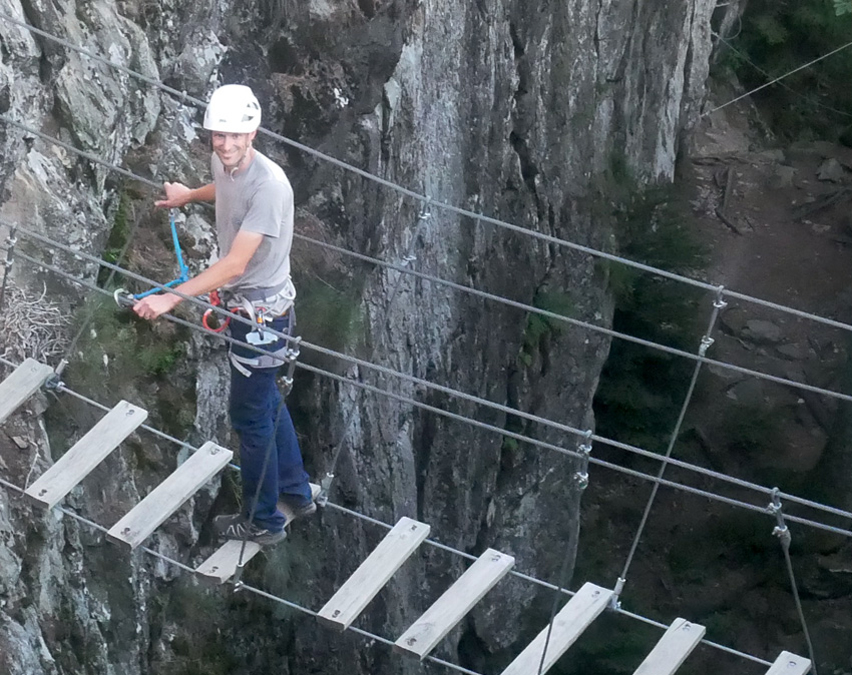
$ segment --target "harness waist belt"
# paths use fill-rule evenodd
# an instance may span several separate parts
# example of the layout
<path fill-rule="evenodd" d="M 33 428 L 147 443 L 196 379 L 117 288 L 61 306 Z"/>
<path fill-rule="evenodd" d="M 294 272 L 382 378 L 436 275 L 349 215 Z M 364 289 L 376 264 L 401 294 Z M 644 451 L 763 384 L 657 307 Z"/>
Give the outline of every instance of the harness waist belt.
<path fill-rule="evenodd" d="M 228 288 L 225 292 L 233 296 L 240 296 L 250 302 L 258 302 L 274 296 L 287 286 L 290 281 L 289 276 L 279 284 L 271 287 L 257 288 Z"/>

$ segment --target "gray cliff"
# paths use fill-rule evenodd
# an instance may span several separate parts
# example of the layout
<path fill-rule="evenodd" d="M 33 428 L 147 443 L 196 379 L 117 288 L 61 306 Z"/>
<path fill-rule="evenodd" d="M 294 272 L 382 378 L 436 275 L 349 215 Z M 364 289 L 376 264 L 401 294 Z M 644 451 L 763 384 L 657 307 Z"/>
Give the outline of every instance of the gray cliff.
<path fill-rule="evenodd" d="M 264 126 L 435 199 L 586 245 L 612 249 L 610 190 L 615 173 L 629 172 L 639 184 L 671 180 L 681 132 L 699 115 L 711 52 L 712 0 L 522 2 L 518 0 L 461 3 L 444 0 L 313 0 L 58 2 L 2 0 L 1 11 L 203 100 L 218 82 L 244 82 L 254 87 L 268 111 Z M 74 519 L 32 510 L 12 491 L 0 490 L 0 673 L 244 673 L 414 673 L 422 667 L 356 635 L 337 636 L 309 618 L 253 595 L 200 591 L 177 568 L 141 552 L 129 556 Z M 516 557 L 519 571 L 555 582 L 564 558 L 573 561 L 580 535 L 573 460 L 320 376 L 300 371 L 291 401 L 309 468 L 318 479 L 342 446 L 332 501 L 390 523 L 405 514 L 431 524 L 432 538 L 473 555 L 491 546 Z M 334 256 L 299 241 L 294 262 L 307 304 L 310 288 L 330 282 L 352 315 L 331 346 L 396 370 L 582 429 L 594 427 L 590 404 L 609 345 L 602 336 L 574 329 L 532 329 L 524 312 Z M 433 208 L 427 218 L 419 202 L 266 138 L 260 148 L 287 167 L 297 193 L 298 230 L 334 244 L 530 304 L 557 301 L 576 318 L 606 326 L 612 315 L 605 268 L 587 256 Z M 196 110 L 132 78 L 0 19 L 0 109 L 12 119 L 155 180 L 203 181 L 206 153 Z M 133 203 L 141 243 L 130 248 L 134 269 L 169 277 L 169 261 L 154 260 L 150 190 L 7 124 L 0 124 L 1 236 L 13 221 L 95 255 L 101 255 L 124 200 Z M 110 405 L 121 396 L 152 409 L 152 420 L 196 443 L 211 437 L 227 444 L 224 359 L 208 339 L 142 326 L 159 340 L 187 340 L 168 385 L 120 381 L 107 364 L 84 394 Z M 384 533 L 379 527 L 329 509 L 313 523 L 298 526 L 287 544 L 252 563 L 246 581 L 317 610 Z M 438 651 L 441 658 L 496 673 L 543 624 L 552 599 L 544 590 L 512 577 L 486 598 Z M 65 501 L 68 508 L 108 527 L 176 465 L 179 447 L 141 433 Z M 0 440 L 2 477 L 20 486 L 42 471 L 98 417 L 80 403 L 67 403 L 79 426 L 42 412 L 61 403 L 39 398 L 9 422 Z M 463 558 L 426 546 L 374 601 L 356 625 L 393 640 L 464 568 Z M 574 450 L 580 439 L 304 349 L 305 362 L 395 394 Z M 218 481 L 160 529 L 148 544 L 163 554 L 193 566 L 213 549 L 205 524 L 217 498 Z M 38 296 L 43 286 L 62 307 L 82 307 L 83 289 L 18 260 L 10 280 L 21 294 Z M 210 257 L 209 212 L 198 208 L 182 223 L 195 267 Z M 97 267 L 56 253 L 54 263 L 93 282 Z M 172 424 L 176 406 L 188 409 L 192 424 Z M 6 357 L 19 360 L 28 350 L 7 348 Z M 32 244 L 20 243 L 22 252 L 40 256 Z"/>

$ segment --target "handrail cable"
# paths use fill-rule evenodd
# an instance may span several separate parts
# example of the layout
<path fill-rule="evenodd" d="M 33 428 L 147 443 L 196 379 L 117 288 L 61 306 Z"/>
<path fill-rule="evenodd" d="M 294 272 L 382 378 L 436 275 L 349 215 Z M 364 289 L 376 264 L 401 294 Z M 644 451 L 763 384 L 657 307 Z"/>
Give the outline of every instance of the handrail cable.
<path fill-rule="evenodd" d="M 503 228 L 553 244 L 566 247 L 596 257 L 618 263 L 689 285 L 709 291 L 715 291 L 719 286 L 671 272 L 586 246 L 442 202 L 378 176 L 296 141 L 261 127 L 259 132 L 294 148 L 426 204 L 484 223 Z M 187 101 L 200 108 L 206 108 L 207 102 L 187 95 L 154 79 L 120 65 L 72 43 L 28 24 L 0 10 L 0 18 L 52 41 L 139 80 L 147 83 L 183 101 Z M 852 325 L 735 291 L 727 290 L 727 297 L 769 308 L 829 326 L 852 332 Z M 0 118 L 20 128 L 25 128 L 21 124 L 10 119 L 4 114 L 0 114 Z M 160 185 L 148 179 L 141 179 L 146 183 L 161 189 Z M 101 159 L 91 159 L 101 164 L 107 165 Z M 29 130 L 33 134 L 43 136 L 40 132 Z M 126 174 L 126 170 L 116 169 Z"/>
<path fill-rule="evenodd" d="M 851 402 L 852 396 L 761 372 L 724 362 L 698 356 L 686 351 L 649 341 L 559 314 L 520 303 L 498 296 L 430 276 L 436 282 L 483 297 L 494 300 L 564 322 L 691 360 L 705 363 L 753 377 Z M 27 126 L 7 118 L 4 114 L 0 114 L 0 119 L 68 150 L 108 168 L 113 168 L 121 173 L 158 189 L 158 184 L 148 179 L 123 169 Z M 49 245 L 60 248 L 65 246 L 10 222 L 9 227 L 16 226 L 31 237 L 42 240 Z M 821 323 L 852 330 L 852 326 L 813 315 L 814 319 Z M 427 275 L 384 262 L 384 266 L 423 278 Z M 184 298 L 189 299 L 176 290 L 154 283 L 155 286 Z M 778 305 L 777 309 L 798 315 L 804 313 Z M 362 366 L 382 371 L 382 366 L 361 362 Z M 128 276 L 149 282 L 147 278 L 122 270 Z M 65 247 L 73 255 L 84 257 L 88 254 Z M 723 294 L 727 297 L 737 297 L 736 293 L 726 289 Z M 365 255 L 349 253 L 359 258 L 371 260 Z M 103 266 L 113 269 L 108 262 L 99 261 Z M 722 287 L 709 287 L 717 294 Z M 411 377 L 396 373 L 397 377 L 407 379 Z M 339 248 L 328 244 L 322 243 L 326 248 Z M 310 348 L 318 350 L 323 349 L 315 345 Z M 773 305 L 765 301 L 760 301 L 766 305 Z M 220 307 L 217 312 L 225 314 Z M 570 433 L 585 433 L 575 430 Z M 391 371 L 383 374 L 394 375 Z"/>
<path fill-rule="evenodd" d="M 752 67 L 767 78 L 771 78 L 773 76 L 758 65 L 746 54 L 734 46 L 730 39 L 723 36 L 711 30 L 711 35 L 716 38 L 728 48 Z M 795 96 L 815 106 L 826 109 L 842 116 L 852 118 L 852 114 L 837 109 L 831 106 L 822 103 L 791 87 L 785 83 L 780 83 L 782 87 Z"/>
<path fill-rule="evenodd" d="M 702 114 L 701 117 L 707 116 L 732 104 L 750 96 L 761 90 L 779 82 L 789 76 L 807 68 L 831 56 L 852 46 L 852 41 L 851 41 L 823 55 L 788 72 L 733 99 Z"/>
<path fill-rule="evenodd" d="M 428 405 L 410 398 L 316 368 L 307 364 L 298 363 L 299 368 L 394 399 L 415 407 L 511 438 L 573 457 L 581 457 L 577 452 L 535 439 L 470 418 Z M 667 463 L 771 496 L 773 489 L 708 469 L 670 458 Z M 766 513 L 766 508 L 733 499 L 671 481 L 660 479 L 661 484 L 712 499 L 762 513 Z M 108 291 L 68 273 L 52 265 L 35 259 L 20 252 L 19 257 L 94 291 L 111 296 Z M 593 434 L 590 440 L 626 450 L 657 461 L 663 461 L 662 455 Z M 784 498 L 792 502 L 846 518 L 852 519 L 852 513 L 793 495 L 783 494 Z M 225 342 L 238 344 L 253 349 L 258 349 L 224 335 L 211 333 L 194 323 L 167 314 L 162 317 L 196 331 L 211 335 Z M 645 480 L 656 481 L 653 476 L 593 457 L 590 462 Z M 829 525 L 785 514 L 785 518 L 793 522 L 797 522 L 852 538 L 852 532 Z M 218 307 L 201 302 L 203 306 L 212 308 L 217 311 L 223 311 Z M 585 431 L 573 430 L 576 435 L 586 435 Z M 157 282 L 138 277 L 155 286 Z M 243 318 L 232 314 L 232 320 Z M 134 273 L 126 272 L 130 276 L 137 277 Z M 303 341 L 300 345 L 305 346 L 310 344 Z M 185 296 L 190 300 L 196 300 L 190 296 Z M 514 409 L 507 409 L 515 414 Z"/>
<path fill-rule="evenodd" d="M 390 531 L 394 526 L 380 520 L 344 506 L 328 501 L 326 506 L 350 516 L 381 527 Z M 572 597 L 574 592 L 538 578 L 512 569 L 510 575 L 550 590 L 555 590 Z M 66 394 L 102 411 L 107 412 L 111 409 L 103 404 L 73 390 L 63 383 L 59 383 L 55 390 Z M 771 662 L 703 638 L 702 643 L 719 650 L 764 665 L 771 665 Z M 180 447 L 195 452 L 197 448 L 147 424 L 143 424 L 139 427 Z M 448 545 L 426 538 L 425 544 L 471 561 L 477 560 L 475 556 Z M 664 630 L 669 627 L 665 624 L 636 613 L 626 610 L 619 606 L 614 611 L 630 618 Z M 18 365 L 0 355 L 0 363 L 13 368 Z M 339 377 L 345 383 L 357 386 L 362 383 Z M 767 509 L 746 505 L 752 510 L 766 513 Z M 784 513 L 784 518 L 792 522 L 800 520 Z M 319 368 L 307 367 L 311 372 L 326 373 Z M 230 463 L 229 468 L 240 471 L 238 464 Z M 701 494 L 708 497 L 712 499 L 713 495 Z M 600 465 L 610 468 L 605 462 Z M 591 457 L 590 462 L 594 461 Z"/>

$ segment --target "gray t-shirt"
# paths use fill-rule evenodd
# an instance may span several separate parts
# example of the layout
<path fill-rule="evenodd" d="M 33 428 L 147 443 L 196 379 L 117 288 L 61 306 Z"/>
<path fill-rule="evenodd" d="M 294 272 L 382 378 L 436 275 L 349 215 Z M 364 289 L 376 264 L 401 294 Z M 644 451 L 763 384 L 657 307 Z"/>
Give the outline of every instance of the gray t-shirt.
<path fill-rule="evenodd" d="M 290 290 L 290 253 L 293 235 L 294 201 L 292 188 L 283 170 L 267 157 L 258 152 L 247 168 L 232 177 L 226 170 L 216 155 L 212 155 L 211 164 L 215 187 L 216 222 L 220 256 L 227 255 L 239 230 L 264 234 L 264 239 L 246 267 L 244 274 L 224 287 L 236 291 L 260 288 L 278 288 L 285 284 Z M 292 290 L 287 295 L 296 295 Z"/>

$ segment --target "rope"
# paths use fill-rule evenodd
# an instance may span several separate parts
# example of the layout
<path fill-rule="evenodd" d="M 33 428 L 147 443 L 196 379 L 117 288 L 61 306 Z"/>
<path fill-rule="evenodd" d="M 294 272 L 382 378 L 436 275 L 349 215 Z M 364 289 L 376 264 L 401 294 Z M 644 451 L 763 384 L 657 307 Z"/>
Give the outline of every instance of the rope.
<path fill-rule="evenodd" d="M 786 73 L 731 100 L 702 114 L 701 117 L 707 116 L 732 104 L 750 96 L 759 91 L 781 81 L 787 77 L 807 68 L 831 56 L 852 46 L 852 40 L 842 46 L 833 50 L 832 51 Z"/>
<path fill-rule="evenodd" d="M 719 285 L 704 282 L 549 235 L 435 200 L 300 143 L 261 127 L 258 132 L 317 158 L 416 200 L 481 223 L 492 225 L 546 242 L 574 250 L 709 291 L 714 291 Z M 36 28 L 4 12 L 0 12 L 0 17 L 12 24 L 25 29 L 132 77 L 136 78 L 176 97 L 185 96 L 182 92 L 106 59 L 56 36 Z M 852 326 L 806 312 L 756 298 L 745 294 L 727 291 L 728 297 L 789 313 L 793 315 L 847 331 L 852 331 Z M 2 114 L 0 118 L 43 138 L 45 135 L 25 127 Z M 187 95 L 185 99 L 203 110 L 207 102 Z M 98 159 L 91 160 L 128 175 L 127 171 Z M 136 178 L 158 189 L 162 186 L 140 177 Z M 75 152 L 82 152 L 67 146 L 62 146 Z"/>
<path fill-rule="evenodd" d="M 310 616 L 316 617 L 318 613 L 279 596 L 267 592 L 247 584 L 241 583 L 239 590 L 249 592 L 294 609 Z M 180 570 L 195 575 L 195 570 L 187 565 L 161 553 L 147 547 L 139 547 L 146 553 L 170 564 Z M 72 511 L 61 507 L 54 507 L 60 512 L 90 527 L 103 534 L 108 532 L 107 528 Z M 467 675 L 481 675 L 477 672 L 432 656 L 426 656 L 425 660 L 429 661 Z M 375 641 L 391 646 L 395 645 L 392 641 L 362 629 L 350 627 L 349 630 Z M 0 477 L 0 484 L 8 490 L 23 494 L 24 490 Z"/>
<path fill-rule="evenodd" d="M 627 580 L 627 575 L 646 525 L 659 488 L 659 483 L 655 482 L 645 507 L 643 515 L 634 538 L 622 572 L 617 582 L 613 599 L 613 604 L 617 604 L 623 587 Z M 687 411 L 692 399 L 702 363 L 698 362 L 695 366 L 685 399 L 669 441 L 665 457 L 658 470 L 657 479 L 662 478 L 665 472 L 681 429 Z M 716 299 L 713 304 L 713 308 L 706 333 L 701 339 L 698 352 L 702 357 L 714 342 L 712 334 L 721 311 L 726 305 L 723 299 L 723 290 L 720 288 Z"/>
<path fill-rule="evenodd" d="M 425 404 L 419 401 L 400 395 L 305 364 L 297 364 L 298 368 L 390 398 L 424 410 L 539 447 L 552 450 L 573 457 L 578 457 L 576 452 L 467 417 Z M 592 463 L 644 480 L 656 481 L 663 485 L 721 502 L 759 512 L 765 512 L 765 508 L 664 479 L 657 480 L 652 476 L 592 457 Z M 668 463 L 738 486 L 752 489 L 765 494 L 772 494 L 772 489 L 763 486 L 674 459 L 669 459 Z M 21 258 L 100 293 L 110 295 L 107 291 L 67 273 L 54 266 L 32 258 L 24 254 L 18 254 Z M 601 443 L 626 450 L 657 461 L 662 459 L 659 454 L 593 434 L 592 440 Z M 852 513 L 785 493 L 784 498 L 800 504 L 846 518 L 852 518 Z M 785 515 L 789 520 L 852 538 L 852 532 L 814 521 Z M 219 334 L 212 334 L 195 324 L 171 315 L 162 315 L 168 320 L 191 329 L 210 335 L 216 335 L 218 339 L 231 343 L 237 343 L 232 338 Z M 238 343 L 250 349 L 257 349 L 254 345 Z M 198 301 L 203 305 L 221 311 L 208 303 Z M 231 315 L 232 319 L 243 319 L 237 315 Z M 577 430 L 577 435 L 586 434 Z M 138 276 L 129 272 L 128 276 Z"/>
<path fill-rule="evenodd" d="M 772 532 L 773 535 L 778 537 L 784 554 L 786 567 L 796 608 L 808 649 L 813 675 L 818 675 L 814 650 L 800 598 L 796 579 L 790 554 L 790 548 L 792 536 L 783 518 L 782 504 L 777 489 L 773 495 L 767 510 L 776 517 L 776 525 Z"/>

